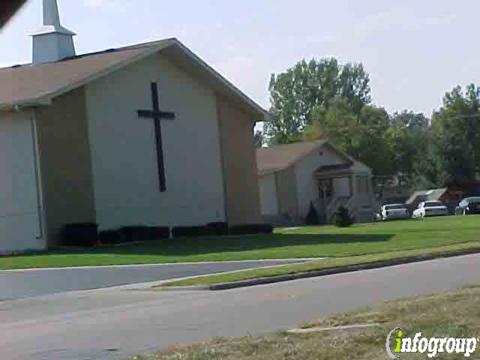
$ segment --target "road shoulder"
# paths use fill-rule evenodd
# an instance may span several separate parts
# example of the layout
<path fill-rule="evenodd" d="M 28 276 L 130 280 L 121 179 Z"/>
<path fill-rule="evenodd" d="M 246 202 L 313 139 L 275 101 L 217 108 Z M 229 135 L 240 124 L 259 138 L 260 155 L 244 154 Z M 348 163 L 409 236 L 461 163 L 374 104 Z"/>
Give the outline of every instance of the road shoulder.
<path fill-rule="evenodd" d="M 269 284 L 280 282 L 309 278 L 388 267 L 432 260 L 480 253 L 480 242 L 475 242 L 428 249 L 394 252 L 390 253 L 327 259 L 300 264 L 286 265 L 260 269 L 238 271 L 230 273 L 226 273 L 169 281 L 163 283 L 156 287 L 161 290 L 210 290 L 215 291 Z"/>

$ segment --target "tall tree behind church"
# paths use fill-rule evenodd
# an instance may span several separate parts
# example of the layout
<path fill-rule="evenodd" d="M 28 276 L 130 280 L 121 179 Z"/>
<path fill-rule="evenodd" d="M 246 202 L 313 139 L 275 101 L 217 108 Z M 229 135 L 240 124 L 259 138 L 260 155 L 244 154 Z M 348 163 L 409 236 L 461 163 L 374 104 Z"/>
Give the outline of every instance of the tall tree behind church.
<path fill-rule="evenodd" d="M 311 115 L 316 108 L 327 108 L 334 97 L 345 99 L 355 114 L 359 115 L 363 107 L 371 102 L 369 76 L 361 64 L 352 64 L 340 65 L 335 58 L 317 60 L 313 59 L 309 62 L 302 60 L 284 73 L 276 75 L 272 75 L 270 83 L 271 106 L 271 120 L 265 124 L 265 133 L 269 144 L 278 144 L 294 142 L 300 139 L 304 130 L 312 121 Z"/>
<path fill-rule="evenodd" d="M 405 110 L 406 111 L 394 113 L 390 118 L 390 125 L 387 130 L 385 136 L 385 140 L 388 144 L 390 148 L 390 158 L 389 162 L 393 165 L 396 175 L 399 175 L 404 185 L 407 185 L 410 189 L 427 188 L 435 187 L 438 185 L 426 179 L 425 174 L 431 167 L 428 153 L 431 141 L 430 120 L 423 114 Z"/>
<path fill-rule="evenodd" d="M 438 183 L 447 183 L 453 181 L 468 182 L 475 179 L 476 174 L 480 173 L 480 88 L 471 83 L 464 92 L 461 87 L 457 87 L 450 92 L 447 92 L 443 100 L 443 106 L 432 117 L 432 142 L 430 156 L 433 167 L 431 173 L 432 180 Z"/>
<path fill-rule="evenodd" d="M 312 122 L 308 125 L 303 134 L 303 140 L 315 140 L 321 138 L 327 138 L 334 142 L 336 145 L 358 160 L 362 161 L 372 168 L 375 175 L 394 175 L 396 171 L 394 162 L 384 160 L 393 158 L 393 148 L 391 143 L 387 141 L 386 136 L 390 127 L 391 121 L 390 117 L 386 110 L 380 107 L 376 107 L 371 105 L 364 105 L 358 114 L 348 99 L 337 97 L 329 102 L 327 107 L 318 107 L 312 112 L 311 116 Z"/>

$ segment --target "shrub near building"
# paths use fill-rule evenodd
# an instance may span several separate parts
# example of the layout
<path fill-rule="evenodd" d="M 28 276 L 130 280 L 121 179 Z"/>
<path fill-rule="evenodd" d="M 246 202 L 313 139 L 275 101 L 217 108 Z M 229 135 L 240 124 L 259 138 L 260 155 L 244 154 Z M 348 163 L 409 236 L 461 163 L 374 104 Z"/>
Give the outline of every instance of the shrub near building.
<path fill-rule="evenodd" d="M 338 227 L 343 227 L 341 228 L 349 227 L 354 224 L 355 221 L 353 217 L 350 213 L 348 209 L 344 207 L 340 207 L 335 214 L 334 219 L 334 225 Z"/>
<path fill-rule="evenodd" d="M 117 229 L 104 230 L 99 233 L 97 224 L 73 224 L 65 226 L 62 236 L 63 237 L 62 244 L 66 246 L 89 247 L 101 244 L 110 245 L 158 240 L 169 239 L 170 235 L 175 238 L 238 235 L 273 234 L 273 226 L 266 224 L 251 224 L 231 226 L 224 222 L 217 222 L 215 223 L 210 223 L 204 226 L 179 226 L 173 227 L 170 232 L 170 227 L 132 226 L 128 226 Z"/>

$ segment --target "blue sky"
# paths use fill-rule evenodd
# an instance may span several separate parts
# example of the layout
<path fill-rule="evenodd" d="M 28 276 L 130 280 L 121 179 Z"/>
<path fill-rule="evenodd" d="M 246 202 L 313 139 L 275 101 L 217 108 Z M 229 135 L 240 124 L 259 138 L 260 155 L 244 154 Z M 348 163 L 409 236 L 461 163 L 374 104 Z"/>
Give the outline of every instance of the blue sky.
<path fill-rule="evenodd" d="M 76 42 L 77 52 L 81 53 L 169 37 L 177 37 L 210 64 L 263 106 L 268 107 L 268 81 L 271 74 L 283 71 L 303 58 L 336 56 L 341 62 L 362 62 L 371 76 L 374 103 L 386 107 L 390 112 L 407 109 L 431 114 L 432 110 L 439 107 L 444 93 L 458 84 L 464 85 L 471 82 L 480 83 L 480 47 L 478 43 L 480 2 L 473 0 L 339 0 L 332 1 L 316 0 L 178 0 L 174 1 L 154 0 L 59 0 L 63 25 L 77 33 Z M 0 65 L 9 65 L 31 61 L 31 45 L 27 34 L 39 27 L 41 19 L 41 0 L 31 0 L 0 34 Z"/>

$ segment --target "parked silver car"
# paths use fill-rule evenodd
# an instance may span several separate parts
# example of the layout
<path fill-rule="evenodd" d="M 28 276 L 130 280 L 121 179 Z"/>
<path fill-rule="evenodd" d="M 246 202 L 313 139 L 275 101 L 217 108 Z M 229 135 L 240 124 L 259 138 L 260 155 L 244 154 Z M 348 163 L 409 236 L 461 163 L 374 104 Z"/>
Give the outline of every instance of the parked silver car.
<path fill-rule="evenodd" d="M 381 207 L 381 217 L 383 221 L 399 219 L 408 219 L 410 216 L 409 212 L 405 205 L 399 204 L 388 204 Z"/>

